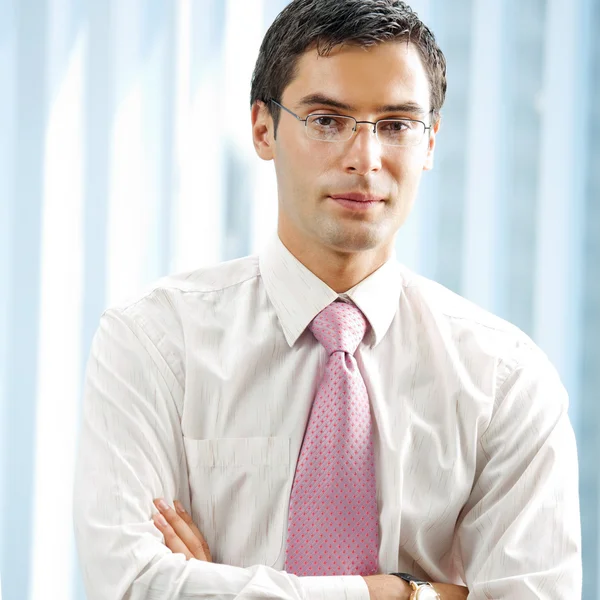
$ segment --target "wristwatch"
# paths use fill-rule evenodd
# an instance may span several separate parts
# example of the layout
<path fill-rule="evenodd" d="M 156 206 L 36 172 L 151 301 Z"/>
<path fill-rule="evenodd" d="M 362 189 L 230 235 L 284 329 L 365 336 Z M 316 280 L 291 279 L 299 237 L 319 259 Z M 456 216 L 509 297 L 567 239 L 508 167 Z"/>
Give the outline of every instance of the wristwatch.
<path fill-rule="evenodd" d="M 407 573 L 391 573 L 391 575 L 395 575 L 410 584 L 414 591 L 410 596 L 410 600 L 441 600 L 441 596 L 436 592 L 431 583 L 421 580 Z"/>

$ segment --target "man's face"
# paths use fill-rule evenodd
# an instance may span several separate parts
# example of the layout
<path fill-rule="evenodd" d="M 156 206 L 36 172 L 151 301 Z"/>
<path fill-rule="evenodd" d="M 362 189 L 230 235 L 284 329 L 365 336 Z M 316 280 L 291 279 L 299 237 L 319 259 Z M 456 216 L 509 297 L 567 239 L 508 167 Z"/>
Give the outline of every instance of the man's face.
<path fill-rule="evenodd" d="M 393 244 L 396 233 L 407 217 L 414 203 L 422 172 L 432 167 L 436 128 L 426 132 L 420 145 L 411 147 L 382 145 L 373 133 L 373 125 L 361 124 L 350 140 L 343 142 L 328 142 L 308 138 L 304 124 L 282 109 L 275 141 L 271 126 L 258 144 L 255 127 L 255 146 L 263 159 L 274 159 L 278 185 L 280 238 L 291 245 L 316 243 L 334 251 L 346 253 L 377 249 L 388 250 Z M 350 115 L 359 120 L 376 121 L 383 118 L 413 118 L 431 125 L 429 82 L 417 50 L 411 43 L 393 42 L 366 48 L 347 46 L 333 51 L 329 57 L 319 57 L 316 50 L 309 50 L 299 59 L 296 78 L 284 91 L 281 103 L 302 118 L 313 113 Z M 341 202 L 331 198 L 346 193 L 358 193 L 382 199 L 371 203 Z M 305 98 L 320 96 L 348 106 L 341 108 L 323 101 L 307 103 Z"/>

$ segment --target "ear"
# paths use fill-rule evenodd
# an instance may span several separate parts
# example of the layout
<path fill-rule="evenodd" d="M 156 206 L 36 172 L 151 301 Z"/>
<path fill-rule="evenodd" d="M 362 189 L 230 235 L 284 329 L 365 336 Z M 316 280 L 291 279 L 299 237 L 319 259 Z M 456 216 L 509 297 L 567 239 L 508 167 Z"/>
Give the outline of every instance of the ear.
<path fill-rule="evenodd" d="M 253 105 L 251 111 L 252 133 L 254 147 L 259 157 L 266 161 L 274 159 L 274 149 L 275 145 L 274 134 L 274 123 L 265 103 L 257 99 Z"/>
<path fill-rule="evenodd" d="M 434 153 L 436 142 L 436 137 L 438 133 L 440 127 L 441 121 L 441 115 L 436 122 L 432 125 L 432 129 L 430 131 L 427 153 L 425 161 L 423 168 L 424 171 L 432 170 L 434 165 Z"/>

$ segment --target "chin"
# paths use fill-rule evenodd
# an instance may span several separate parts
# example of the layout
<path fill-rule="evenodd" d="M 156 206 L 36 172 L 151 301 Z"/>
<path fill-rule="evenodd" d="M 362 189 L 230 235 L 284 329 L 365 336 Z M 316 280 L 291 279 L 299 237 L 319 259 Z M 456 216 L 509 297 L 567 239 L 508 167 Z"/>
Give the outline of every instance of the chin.
<path fill-rule="evenodd" d="M 388 240 L 387 236 L 382 235 L 382 231 L 370 229 L 366 231 L 344 231 L 339 229 L 336 231 L 330 231 L 325 235 L 320 237 L 324 244 L 340 251 L 349 252 L 360 252 L 372 250 L 385 244 Z"/>

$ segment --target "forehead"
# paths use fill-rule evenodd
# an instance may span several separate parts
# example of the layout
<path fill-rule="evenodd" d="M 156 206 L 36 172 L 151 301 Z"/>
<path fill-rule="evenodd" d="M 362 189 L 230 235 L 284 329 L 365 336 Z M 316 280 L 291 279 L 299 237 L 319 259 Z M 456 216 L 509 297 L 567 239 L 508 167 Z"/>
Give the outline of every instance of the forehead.
<path fill-rule="evenodd" d="M 295 78 L 284 91 L 283 101 L 293 104 L 307 95 L 320 93 L 335 98 L 355 107 L 357 111 L 375 112 L 375 107 L 412 102 L 418 104 L 428 111 L 430 100 L 429 81 L 417 48 L 412 44 L 403 41 L 388 42 L 365 48 L 349 45 L 334 49 L 329 56 L 319 56 L 315 48 L 311 48 L 299 58 Z"/>

